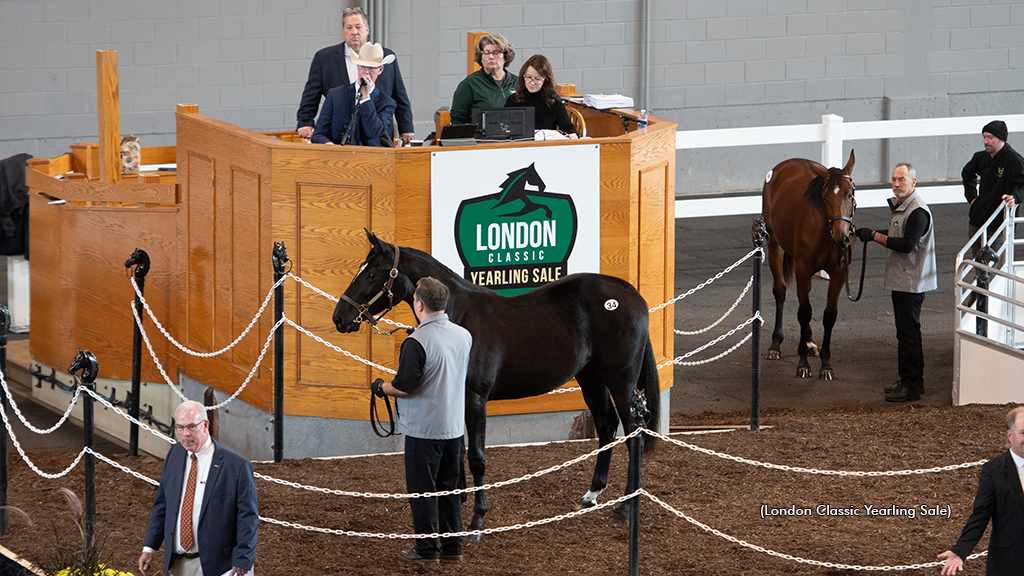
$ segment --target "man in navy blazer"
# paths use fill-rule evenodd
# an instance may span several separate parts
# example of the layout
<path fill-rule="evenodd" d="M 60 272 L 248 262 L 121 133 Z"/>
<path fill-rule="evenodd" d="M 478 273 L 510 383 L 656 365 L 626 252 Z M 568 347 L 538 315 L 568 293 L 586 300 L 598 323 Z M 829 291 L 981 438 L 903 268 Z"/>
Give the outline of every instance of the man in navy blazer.
<path fill-rule="evenodd" d="M 952 549 L 942 553 L 937 557 L 945 562 L 941 571 L 942 576 L 951 576 L 963 569 L 963 561 L 972 551 L 982 536 L 990 520 L 992 524 L 985 573 L 990 576 L 1017 575 L 1021 573 L 1024 555 L 1024 463 L 1024 407 L 1016 407 L 1007 414 L 1007 435 L 1011 448 L 983 465 L 980 474 L 979 485 L 972 512 L 963 529 L 959 539 Z"/>
<path fill-rule="evenodd" d="M 391 125 L 396 103 L 377 88 L 375 82 L 392 55 L 385 56 L 380 44 L 364 44 L 353 60 L 358 66 L 359 88 L 353 83 L 331 89 L 325 101 L 311 139 L 313 143 L 346 145 L 378 146 L 391 144 L 386 127 Z"/>
<path fill-rule="evenodd" d="M 180 442 L 172 446 L 166 458 L 138 565 L 142 575 L 151 566 L 154 552 L 165 543 L 164 564 L 165 572 L 174 576 L 199 573 L 211 576 L 220 576 L 230 572 L 231 576 L 239 576 L 251 571 L 255 559 L 259 518 L 252 465 L 249 461 L 211 438 L 205 406 L 197 402 L 187 400 L 175 410 L 175 426 Z M 179 521 L 179 511 L 181 518 L 191 517 L 191 522 Z"/>
<path fill-rule="evenodd" d="M 351 8 L 343 11 L 343 21 L 345 42 L 319 50 L 312 61 L 297 113 L 297 131 L 302 138 L 309 138 L 314 130 L 314 123 L 322 96 L 327 96 L 333 88 L 355 83 L 355 66 L 351 64 L 351 58 L 356 56 L 367 41 L 369 33 L 368 19 L 360 8 Z M 396 109 L 394 114 L 403 143 L 407 145 L 414 135 L 413 117 L 409 98 L 393 51 L 384 47 L 384 55 L 392 57 L 381 73 L 376 83 L 378 90 L 396 102 Z M 393 138 L 393 126 L 389 120 L 386 132 L 389 138 Z"/>

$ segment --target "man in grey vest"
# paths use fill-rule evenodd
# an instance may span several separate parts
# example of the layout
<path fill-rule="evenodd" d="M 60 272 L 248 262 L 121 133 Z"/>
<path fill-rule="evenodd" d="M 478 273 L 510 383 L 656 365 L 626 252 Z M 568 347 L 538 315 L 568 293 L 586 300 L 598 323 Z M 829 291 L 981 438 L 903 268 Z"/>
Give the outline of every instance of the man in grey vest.
<path fill-rule="evenodd" d="M 916 191 L 916 171 L 910 163 L 900 163 L 895 167 L 892 177 L 892 186 L 895 198 L 888 200 L 892 213 L 887 233 L 859 227 L 856 232 L 858 238 L 863 242 L 873 241 L 889 249 L 883 286 L 891 291 L 898 343 L 898 370 L 900 379 L 884 389 L 886 401 L 903 402 L 919 400 L 924 388 L 923 370 L 924 365 L 920 318 L 925 292 L 937 289 L 937 281 L 933 219 L 927 205 Z"/>
<path fill-rule="evenodd" d="M 473 338 L 467 330 L 451 322 L 445 312 L 450 290 L 437 279 L 426 277 L 418 280 L 413 300 L 413 310 L 420 323 L 413 334 L 402 343 L 396 377 L 390 384 L 378 378 L 371 386 L 376 397 L 395 396 L 399 414 L 397 430 L 405 435 L 405 467 L 408 493 L 424 493 L 456 489 L 460 478 L 465 424 L 465 383 Z M 448 496 L 410 499 L 415 534 L 461 532 L 461 496 Z M 415 547 L 398 554 L 402 560 L 431 562 L 462 560 L 462 537 L 441 538 L 417 538 Z"/>

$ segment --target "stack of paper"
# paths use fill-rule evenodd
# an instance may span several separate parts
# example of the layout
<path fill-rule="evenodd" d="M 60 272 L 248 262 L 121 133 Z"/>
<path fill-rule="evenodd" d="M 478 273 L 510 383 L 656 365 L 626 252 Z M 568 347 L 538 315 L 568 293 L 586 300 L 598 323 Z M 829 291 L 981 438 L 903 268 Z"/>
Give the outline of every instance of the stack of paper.
<path fill-rule="evenodd" d="M 584 97 L 584 104 L 591 107 L 600 109 L 617 108 L 632 108 L 634 103 L 632 98 L 618 94 L 586 94 Z"/>

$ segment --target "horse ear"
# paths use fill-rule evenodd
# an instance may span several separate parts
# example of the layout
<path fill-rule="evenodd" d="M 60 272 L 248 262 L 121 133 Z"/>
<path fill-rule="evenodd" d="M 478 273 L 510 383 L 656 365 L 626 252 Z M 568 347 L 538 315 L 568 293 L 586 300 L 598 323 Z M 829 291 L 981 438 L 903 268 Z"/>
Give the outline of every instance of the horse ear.
<path fill-rule="evenodd" d="M 808 166 L 814 175 L 823 179 L 827 179 L 829 175 L 828 168 L 816 162 L 808 162 Z"/>
<path fill-rule="evenodd" d="M 375 247 L 380 248 L 380 241 L 375 234 L 374 234 L 367 229 L 365 227 L 364 230 L 371 245 L 371 247 Z"/>
<path fill-rule="evenodd" d="M 849 176 L 852 172 L 855 162 L 855 156 L 854 151 L 855 150 L 851 149 L 851 153 L 849 159 L 847 163 L 843 169 L 843 175 Z"/>

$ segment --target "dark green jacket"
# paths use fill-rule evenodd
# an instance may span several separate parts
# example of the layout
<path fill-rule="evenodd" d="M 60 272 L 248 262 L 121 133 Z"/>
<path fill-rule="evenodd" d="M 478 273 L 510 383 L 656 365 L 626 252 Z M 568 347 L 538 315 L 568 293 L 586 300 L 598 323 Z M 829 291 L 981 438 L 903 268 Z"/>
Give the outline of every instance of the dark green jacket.
<path fill-rule="evenodd" d="M 450 112 L 452 124 L 464 124 L 471 121 L 471 108 L 498 108 L 504 106 L 507 98 L 514 92 L 518 83 L 518 77 L 505 68 L 506 76 L 500 84 L 482 69 L 467 76 L 458 86 L 454 94 Z"/>

